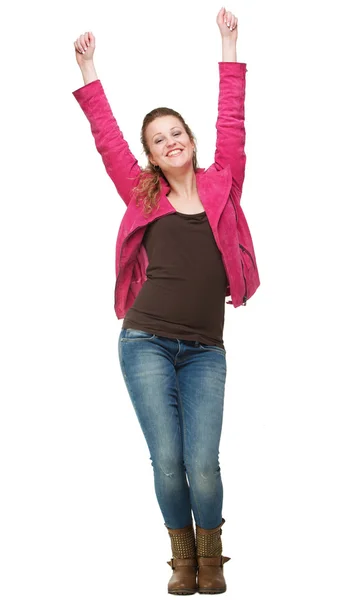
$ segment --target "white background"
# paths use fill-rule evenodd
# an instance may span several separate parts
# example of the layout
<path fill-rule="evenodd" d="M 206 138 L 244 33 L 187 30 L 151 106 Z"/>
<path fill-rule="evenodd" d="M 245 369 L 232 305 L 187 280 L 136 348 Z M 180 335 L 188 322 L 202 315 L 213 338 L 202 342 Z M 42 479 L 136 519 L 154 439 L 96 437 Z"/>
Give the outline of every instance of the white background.
<path fill-rule="evenodd" d="M 166 597 L 171 544 L 154 493 L 150 456 L 120 373 L 117 345 L 122 322 L 114 315 L 115 247 L 117 233 L 125 208 L 97 153 L 90 128 L 72 93 L 84 83 L 74 55 L 73 40 L 89 29 L 96 35 L 95 65 L 118 122 L 134 154 L 146 165 L 139 138 L 143 116 L 157 106 L 171 106 L 181 113 L 197 137 L 199 166 L 207 167 L 213 162 L 221 40 L 216 20 L 220 2 L 164 1 L 48 3 L 34 0 L 4 9 L 1 21 L 1 317 L 1 532 L 1 600 L 79 600 Z M 245 308 L 226 305 L 225 341 L 228 370 L 220 459 L 224 488 L 224 554 L 233 558 L 224 568 L 230 600 L 361 599 L 362 522 L 361 461 L 361 259 L 359 207 L 361 200 L 361 27 L 352 3 L 252 1 L 226 5 L 239 18 L 238 62 L 246 62 L 246 173 L 242 202 L 254 243 L 262 285 Z"/>

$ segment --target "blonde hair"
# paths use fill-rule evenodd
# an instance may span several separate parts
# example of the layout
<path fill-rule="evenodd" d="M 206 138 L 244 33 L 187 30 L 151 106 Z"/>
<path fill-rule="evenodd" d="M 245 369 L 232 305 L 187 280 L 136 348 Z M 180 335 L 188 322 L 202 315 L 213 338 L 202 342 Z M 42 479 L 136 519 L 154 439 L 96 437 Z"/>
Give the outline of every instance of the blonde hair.
<path fill-rule="evenodd" d="M 142 202 L 144 215 L 148 215 L 158 204 L 161 188 L 161 176 L 167 183 L 167 179 L 158 165 L 155 166 L 149 159 L 150 153 L 150 149 L 146 139 L 146 130 L 149 124 L 158 117 L 167 116 L 175 116 L 181 122 L 187 133 L 190 139 L 195 144 L 195 149 L 193 155 L 193 168 L 195 172 L 198 167 L 196 152 L 196 144 L 195 137 L 190 128 L 185 122 L 182 116 L 176 111 L 172 109 L 164 107 L 160 107 L 153 110 L 146 115 L 143 121 L 140 138 L 144 151 L 148 159 L 148 164 L 141 172 L 138 184 L 132 190 L 136 200 L 136 207 Z"/>

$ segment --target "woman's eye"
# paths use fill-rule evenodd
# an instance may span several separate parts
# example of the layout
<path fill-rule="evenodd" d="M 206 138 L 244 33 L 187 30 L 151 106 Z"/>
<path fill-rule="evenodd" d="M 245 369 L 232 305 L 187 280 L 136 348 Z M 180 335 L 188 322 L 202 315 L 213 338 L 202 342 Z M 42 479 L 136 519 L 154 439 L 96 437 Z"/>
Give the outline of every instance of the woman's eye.
<path fill-rule="evenodd" d="M 155 143 L 157 144 L 161 141 L 163 140 L 161 139 L 157 139 Z M 181 132 L 175 132 L 174 135 L 181 135 Z"/>

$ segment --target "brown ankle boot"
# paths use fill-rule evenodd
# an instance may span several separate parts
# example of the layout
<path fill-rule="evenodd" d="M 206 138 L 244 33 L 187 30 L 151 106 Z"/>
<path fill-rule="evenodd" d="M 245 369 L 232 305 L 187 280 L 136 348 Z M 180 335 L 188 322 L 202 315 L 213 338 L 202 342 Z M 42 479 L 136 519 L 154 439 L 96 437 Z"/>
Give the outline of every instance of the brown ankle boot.
<path fill-rule="evenodd" d="M 226 584 L 223 571 L 223 564 L 231 559 L 222 555 L 221 526 L 226 522 L 223 518 L 221 524 L 217 527 L 213 529 L 203 529 L 196 524 L 196 539 L 198 570 L 198 590 L 200 594 L 214 594 L 226 592 Z"/>
<path fill-rule="evenodd" d="M 191 523 L 189 526 L 178 529 L 173 529 L 166 527 L 170 536 L 173 556 L 168 563 L 172 568 L 173 572 L 168 584 L 168 593 L 182 595 L 189 595 L 197 592 L 197 584 L 196 580 L 197 572 L 197 564 L 195 538 L 193 526 Z"/>

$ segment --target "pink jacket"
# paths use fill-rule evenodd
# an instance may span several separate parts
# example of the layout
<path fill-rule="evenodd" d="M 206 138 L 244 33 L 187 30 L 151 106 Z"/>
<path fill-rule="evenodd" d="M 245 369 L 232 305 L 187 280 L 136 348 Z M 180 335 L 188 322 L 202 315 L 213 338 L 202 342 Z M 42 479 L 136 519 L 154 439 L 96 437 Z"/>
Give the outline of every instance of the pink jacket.
<path fill-rule="evenodd" d="M 244 115 L 246 63 L 219 62 L 219 93 L 215 161 L 208 169 L 200 168 L 196 171 L 197 190 L 213 232 L 215 241 L 221 253 L 228 281 L 226 296 L 232 296 L 226 303 L 238 307 L 254 294 L 260 283 L 252 239 L 247 222 L 240 204 L 246 164 Z M 116 258 L 115 311 L 118 319 L 124 318 L 127 311 L 132 305 L 146 279 L 148 256 L 142 241 L 147 225 L 156 219 L 175 212 L 166 195 L 170 188 L 163 178 L 158 210 L 154 211 L 147 217 L 143 217 L 141 204 L 137 209 L 131 190 L 142 169 L 131 152 L 116 122 L 100 81 L 96 80 L 72 92 L 90 123 L 96 146 L 101 156 L 107 172 L 127 207 L 119 228 L 116 244 Z"/>

